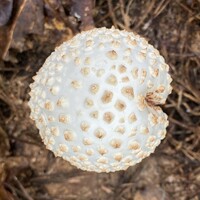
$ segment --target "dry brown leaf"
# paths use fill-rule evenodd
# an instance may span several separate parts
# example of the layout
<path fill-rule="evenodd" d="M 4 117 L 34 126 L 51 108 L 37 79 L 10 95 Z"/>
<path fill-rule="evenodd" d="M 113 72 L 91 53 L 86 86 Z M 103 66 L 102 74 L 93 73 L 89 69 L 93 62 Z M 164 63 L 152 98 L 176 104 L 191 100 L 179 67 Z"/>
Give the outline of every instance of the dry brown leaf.
<path fill-rule="evenodd" d="M 5 189 L 4 187 L 0 185 L 0 200 L 14 200 L 14 198 L 12 194 L 6 190 Z"/>
<path fill-rule="evenodd" d="M 0 26 L 2 26 L 6 24 L 7 24 L 7 23 L 9 20 L 10 19 L 13 6 L 13 0 L 1 0 L 0 3 Z"/>

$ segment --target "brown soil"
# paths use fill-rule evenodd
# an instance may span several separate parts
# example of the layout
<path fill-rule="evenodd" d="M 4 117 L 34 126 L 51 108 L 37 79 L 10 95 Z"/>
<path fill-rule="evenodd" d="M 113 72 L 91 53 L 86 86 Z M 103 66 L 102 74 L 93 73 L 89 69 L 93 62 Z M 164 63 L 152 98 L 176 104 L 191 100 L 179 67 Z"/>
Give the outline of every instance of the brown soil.
<path fill-rule="evenodd" d="M 149 1 L 141 0 L 96 0 L 93 14 L 96 27 L 109 27 L 113 25 L 117 28 L 136 32 L 147 38 L 149 42 L 158 48 L 170 66 L 170 72 L 173 78 L 173 91 L 163 109 L 169 116 L 170 123 L 167 136 L 156 150 L 156 152 L 139 164 L 124 171 L 108 174 L 104 173 L 100 174 L 84 172 L 76 169 L 66 162 L 59 158 L 55 158 L 53 154 L 44 147 L 34 124 L 29 117 L 30 110 L 27 104 L 29 97 L 29 85 L 33 80 L 31 79 L 55 47 L 65 40 L 69 39 L 78 32 L 80 23 L 70 14 L 71 0 L 19 0 L 13 1 L 13 9 L 11 9 L 11 0 L 0 1 L 0 9 L 5 11 L 4 15 L 0 12 L 0 60 L 0 200 L 87 200 L 196 200 L 200 199 L 200 0 L 153 0 Z"/>

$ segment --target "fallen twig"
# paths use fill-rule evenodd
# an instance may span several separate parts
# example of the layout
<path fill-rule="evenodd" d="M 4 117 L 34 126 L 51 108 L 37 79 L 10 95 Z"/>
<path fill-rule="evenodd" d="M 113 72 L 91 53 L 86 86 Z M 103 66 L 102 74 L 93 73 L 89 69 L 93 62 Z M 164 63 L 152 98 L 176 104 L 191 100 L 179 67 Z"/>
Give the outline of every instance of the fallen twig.
<path fill-rule="evenodd" d="M 93 1 L 91 0 L 73 0 L 73 6 L 72 4 L 71 14 L 77 18 L 81 23 L 80 28 L 80 30 L 87 30 L 91 29 L 95 27 L 94 24 L 93 16 L 92 12 L 93 6 Z"/>

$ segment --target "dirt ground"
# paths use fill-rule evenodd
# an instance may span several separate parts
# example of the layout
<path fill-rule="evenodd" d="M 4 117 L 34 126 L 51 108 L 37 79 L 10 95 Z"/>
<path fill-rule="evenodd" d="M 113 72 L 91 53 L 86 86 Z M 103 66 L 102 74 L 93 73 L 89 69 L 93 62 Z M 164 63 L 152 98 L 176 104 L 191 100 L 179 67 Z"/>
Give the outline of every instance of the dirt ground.
<path fill-rule="evenodd" d="M 76 169 L 67 162 L 55 157 L 50 151 L 46 150 L 39 136 L 38 131 L 29 117 L 30 110 L 27 104 L 29 97 L 28 92 L 30 91 L 29 84 L 33 81 L 32 77 L 37 71 L 54 48 L 62 42 L 71 38 L 79 31 L 79 22 L 70 14 L 71 0 L 2 0 L 0 4 L 0 58 L 0 106 L 0 200 L 138 200 L 200 200 L 200 194 L 200 0 L 95 0 L 93 14 L 96 27 L 109 27 L 113 25 L 117 28 L 136 32 L 142 35 L 153 45 L 158 48 L 170 66 L 170 72 L 173 79 L 173 91 L 163 108 L 168 115 L 170 123 L 167 135 L 154 154 L 127 170 L 109 174 L 103 173 L 99 174 L 86 172 Z"/>

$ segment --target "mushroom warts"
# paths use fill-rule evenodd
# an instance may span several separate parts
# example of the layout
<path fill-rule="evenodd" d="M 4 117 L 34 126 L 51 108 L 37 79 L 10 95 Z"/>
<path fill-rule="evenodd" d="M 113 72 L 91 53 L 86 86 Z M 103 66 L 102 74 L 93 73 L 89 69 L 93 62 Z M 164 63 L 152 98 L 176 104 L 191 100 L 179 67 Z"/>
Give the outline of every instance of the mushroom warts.
<path fill-rule="evenodd" d="M 152 153 L 166 134 L 166 128 L 168 124 L 167 116 L 158 105 L 164 104 L 172 89 L 170 85 L 172 80 L 169 74 L 169 66 L 165 63 L 164 59 L 155 48 L 139 35 L 129 32 L 116 29 L 96 28 L 91 30 L 82 32 L 60 46 L 48 57 L 43 65 L 34 78 L 34 82 L 30 86 L 31 89 L 29 105 L 31 109 L 31 113 L 30 117 L 34 120 L 43 141 L 47 148 L 53 152 L 57 156 L 61 157 L 77 167 L 83 170 L 99 172 L 112 172 L 120 170 L 124 170 L 140 161 Z"/>

